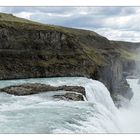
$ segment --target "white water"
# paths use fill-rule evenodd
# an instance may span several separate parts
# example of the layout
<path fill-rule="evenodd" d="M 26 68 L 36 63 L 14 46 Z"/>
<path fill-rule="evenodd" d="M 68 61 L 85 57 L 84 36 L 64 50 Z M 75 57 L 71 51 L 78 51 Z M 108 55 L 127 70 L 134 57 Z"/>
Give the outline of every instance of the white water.
<path fill-rule="evenodd" d="M 121 127 L 123 131 L 121 132 L 126 133 L 140 133 L 140 84 L 138 84 L 138 79 L 129 79 L 127 80 L 130 85 L 131 89 L 132 88 L 134 95 L 132 99 L 131 100 L 130 105 L 126 108 L 122 108 L 119 110 L 119 114 Z"/>
<path fill-rule="evenodd" d="M 101 82 L 81 77 L 67 77 L 63 78 L 42 78 L 36 79 L 16 80 L 0 81 L 0 88 L 11 85 L 26 83 L 36 83 L 36 82 L 53 85 L 53 86 L 68 85 L 73 85 L 84 86 L 86 90 L 87 101 L 74 102 L 74 101 L 69 102 L 65 101 L 55 101 L 50 99 L 47 94 L 53 94 L 51 93 L 46 93 L 27 96 L 22 96 L 22 97 L 10 95 L 3 93 L 0 94 L 0 133 L 110 133 L 135 132 L 139 132 L 140 125 L 136 121 L 140 120 L 136 115 L 132 115 L 132 111 L 136 113 L 139 106 L 139 99 L 137 97 L 132 101 L 133 107 L 129 107 L 128 109 L 123 109 L 119 110 L 115 107 L 113 102 L 107 89 Z M 129 80 L 131 86 L 135 89 L 136 82 Z M 137 123 L 137 127 L 131 127 L 136 123 Z M 135 118 L 134 123 L 132 120 Z M 137 108 L 135 111 L 135 106 Z M 140 113 L 136 114 L 139 115 Z"/>

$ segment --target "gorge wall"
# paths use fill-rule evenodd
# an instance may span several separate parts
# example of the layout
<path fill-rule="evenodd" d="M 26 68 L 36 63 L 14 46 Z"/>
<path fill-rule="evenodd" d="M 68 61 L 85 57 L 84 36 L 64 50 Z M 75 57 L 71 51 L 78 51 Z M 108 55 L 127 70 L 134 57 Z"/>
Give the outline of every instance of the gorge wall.
<path fill-rule="evenodd" d="M 104 83 L 111 93 L 112 97 L 114 97 L 117 95 L 121 95 L 126 98 L 131 99 L 132 95 L 132 91 L 127 83 L 124 74 L 132 72 L 135 66 L 135 60 L 129 56 L 134 54 L 135 50 L 139 47 L 139 43 L 130 43 L 111 41 L 104 37 L 92 31 L 82 30 L 42 24 L 38 23 L 15 17 L 12 15 L 4 14 L 0 14 L 0 80 L 8 79 L 12 79 L 40 77 L 73 76 L 80 76 L 89 77 L 100 81 Z"/>

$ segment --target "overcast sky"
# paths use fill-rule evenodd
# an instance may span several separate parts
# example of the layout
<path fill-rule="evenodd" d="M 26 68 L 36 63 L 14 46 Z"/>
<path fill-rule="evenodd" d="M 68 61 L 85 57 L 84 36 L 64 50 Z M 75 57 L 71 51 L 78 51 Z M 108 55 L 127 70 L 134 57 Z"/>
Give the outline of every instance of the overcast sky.
<path fill-rule="evenodd" d="M 140 7 L 0 7 L 0 12 L 12 13 L 16 16 L 25 18 L 44 23 L 58 25 L 69 27 L 79 28 L 92 30 L 112 40 L 122 40 L 127 41 L 140 42 Z"/>

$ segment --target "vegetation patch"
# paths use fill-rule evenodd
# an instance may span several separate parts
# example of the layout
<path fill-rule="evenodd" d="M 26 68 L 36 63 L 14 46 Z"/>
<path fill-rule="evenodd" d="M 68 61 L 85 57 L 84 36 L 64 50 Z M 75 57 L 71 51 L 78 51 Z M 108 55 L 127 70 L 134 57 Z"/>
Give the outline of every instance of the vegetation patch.
<path fill-rule="evenodd" d="M 101 53 L 101 51 L 100 53 L 97 49 L 85 46 L 83 43 L 82 46 L 84 52 L 88 58 L 96 64 L 100 66 L 105 66 L 106 64 L 105 58 L 104 57 Z"/>
<path fill-rule="evenodd" d="M 136 53 L 132 52 L 122 49 L 120 49 L 120 53 L 122 58 L 130 60 L 135 60 L 140 61 L 140 55 Z"/>

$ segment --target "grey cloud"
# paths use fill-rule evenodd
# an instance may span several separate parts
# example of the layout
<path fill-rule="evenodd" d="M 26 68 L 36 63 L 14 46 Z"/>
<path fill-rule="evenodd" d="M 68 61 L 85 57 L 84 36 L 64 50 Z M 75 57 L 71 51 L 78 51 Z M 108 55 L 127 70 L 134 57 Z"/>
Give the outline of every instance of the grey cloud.
<path fill-rule="evenodd" d="M 89 15 L 90 16 L 84 15 L 76 15 L 68 17 L 60 17 L 56 15 L 57 16 L 49 16 L 45 14 L 34 14 L 36 15 L 31 15 L 31 17 L 29 17 L 33 20 L 37 20 L 36 19 L 41 22 L 45 23 L 58 25 L 70 27 L 86 27 L 90 28 L 88 27 L 92 28 L 94 27 L 99 28 L 103 26 L 103 21 L 104 23 L 103 19 L 98 16 L 94 16 L 94 19 L 93 16 Z"/>
<path fill-rule="evenodd" d="M 1 7 L 3 8 L 2 11 L 5 12 L 15 13 L 26 12 L 36 12 L 47 13 L 45 12 L 50 13 L 60 13 L 62 14 L 67 13 L 78 12 L 78 10 L 76 9 L 80 8 L 87 11 L 89 15 L 90 14 L 97 14 L 110 16 L 111 15 L 115 16 L 116 15 L 123 15 L 134 14 L 136 11 L 136 6 L 135 8 L 133 7 Z M 88 10 L 85 9 L 89 8 L 88 9 Z"/>
<path fill-rule="evenodd" d="M 2 11 L 5 12 L 13 13 L 28 12 L 34 13 L 34 12 L 49 13 L 63 13 L 63 14 L 67 12 L 70 12 L 76 9 L 73 7 L 3 7 Z"/>

